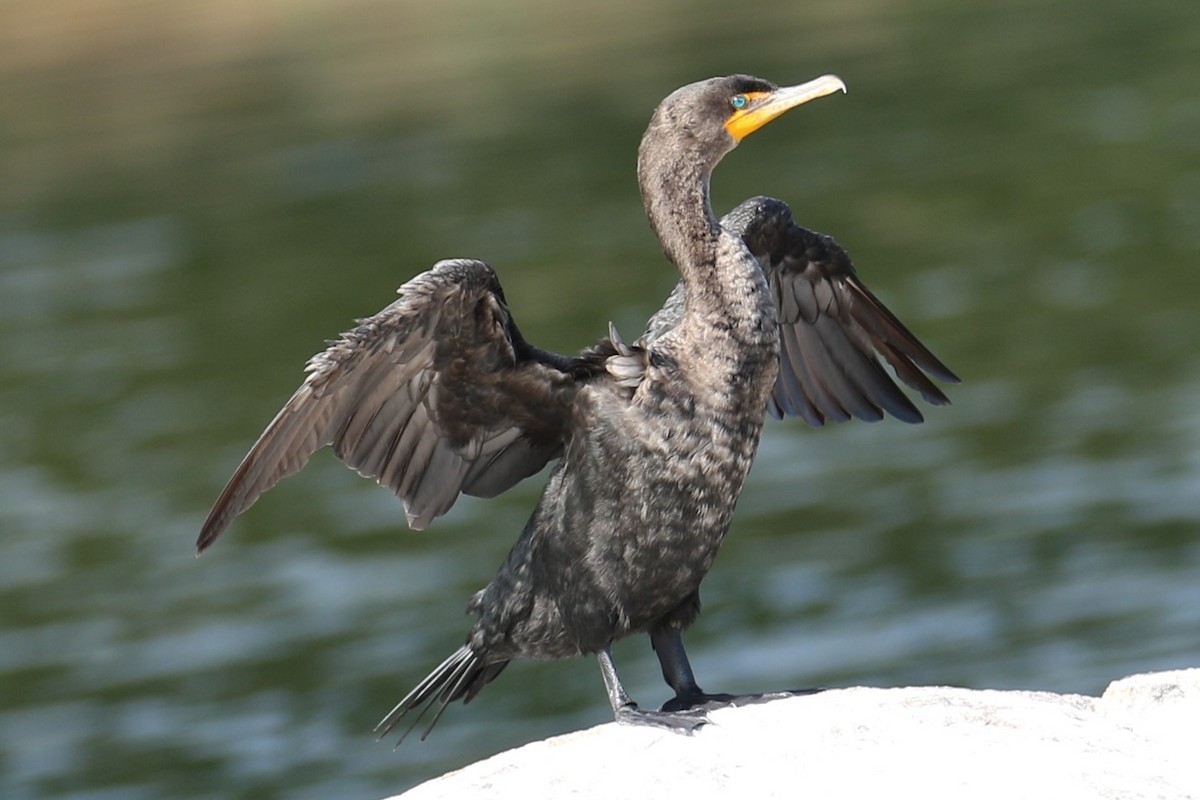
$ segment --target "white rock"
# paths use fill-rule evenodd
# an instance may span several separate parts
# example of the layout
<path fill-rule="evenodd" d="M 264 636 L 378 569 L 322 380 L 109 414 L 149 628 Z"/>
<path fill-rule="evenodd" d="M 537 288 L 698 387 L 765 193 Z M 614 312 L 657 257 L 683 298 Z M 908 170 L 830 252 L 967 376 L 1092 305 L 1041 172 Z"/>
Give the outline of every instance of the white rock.
<path fill-rule="evenodd" d="M 1022 691 L 978 691 L 954 688 L 844 689 L 712 712 L 711 723 L 691 737 L 644 727 L 608 724 L 516 748 L 418 786 L 392 800 L 433 800 L 437 798 L 602 798 L 606 800 L 629 798 L 796 798 L 828 800 L 895 797 L 931 799 L 1108 798 L 1200 798 L 1200 669 L 1132 676 L 1111 684 L 1101 698 Z"/>

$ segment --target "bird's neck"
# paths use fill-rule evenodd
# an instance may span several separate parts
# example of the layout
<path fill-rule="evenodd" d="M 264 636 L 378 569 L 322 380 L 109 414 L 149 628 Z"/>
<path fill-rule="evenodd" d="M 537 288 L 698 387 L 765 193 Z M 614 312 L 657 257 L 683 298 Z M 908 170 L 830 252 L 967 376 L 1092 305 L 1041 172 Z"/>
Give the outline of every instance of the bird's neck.
<path fill-rule="evenodd" d="M 676 341 L 696 350 L 699 361 L 720 362 L 714 352 L 723 348 L 738 357 L 759 358 L 759 345 L 769 350 L 776 346 L 776 326 L 766 323 L 774 318 L 775 311 L 762 269 L 736 238 L 724 232 L 710 208 L 709 177 L 713 166 L 685 148 L 662 147 L 645 141 L 639 159 L 639 182 L 650 221 L 668 258 L 675 264 L 681 275 L 684 291 L 683 312 L 676 327 Z"/>
<path fill-rule="evenodd" d="M 711 208 L 709 193 L 709 167 L 685 152 L 647 148 L 645 141 L 639 159 L 639 185 L 650 222 L 667 256 L 677 267 L 686 283 L 700 279 L 700 273 L 710 270 L 714 264 L 720 228 Z"/>

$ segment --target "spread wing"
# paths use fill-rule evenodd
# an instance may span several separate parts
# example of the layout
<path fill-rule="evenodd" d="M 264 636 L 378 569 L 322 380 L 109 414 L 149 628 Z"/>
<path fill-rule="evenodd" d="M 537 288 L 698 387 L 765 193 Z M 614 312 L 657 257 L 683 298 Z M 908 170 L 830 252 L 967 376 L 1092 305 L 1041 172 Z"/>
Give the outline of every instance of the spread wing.
<path fill-rule="evenodd" d="M 908 423 L 921 422 L 923 416 L 882 366 L 890 366 L 898 379 L 935 406 L 950 402 L 929 376 L 954 384 L 960 379 L 922 344 L 858 278 L 846 251 L 831 238 L 796 226 L 786 203 L 761 196 L 745 202 L 722 219 L 722 227 L 739 235 L 763 266 L 776 301 L 781 333 L 780 371 L 768 408 L 774 417 L 800 416 L 812 426 L 854 418 L 877 422 L 886 412 Z"/>
<path fill-rule="evenodd" d="M 561 453 L 564 429 L 574 389 L 570 358 L 542 351 L 524 341 L 511 318 L 494 270 L 479 260 L 444 260 L 399 288 L 400 299 L 346 333 L 309 361 L 307 378 L 252 447 L 213 506 L 197 541 L 198 553 L 210 545 L 231 522 L 277 482 L 302 468 L 317 449 L 328 444 L 348 466 L 388 487 L 404 501 L 410 527 L 420 529 L 450 508 L 460 493 L 488 497 L 500 493 L 535 472 Z"/>

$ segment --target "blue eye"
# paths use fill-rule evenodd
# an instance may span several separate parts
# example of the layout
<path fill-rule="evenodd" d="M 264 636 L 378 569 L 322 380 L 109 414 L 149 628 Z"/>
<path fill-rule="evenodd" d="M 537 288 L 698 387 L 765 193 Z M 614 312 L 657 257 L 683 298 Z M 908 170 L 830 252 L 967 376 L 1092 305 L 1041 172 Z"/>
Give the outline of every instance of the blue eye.
<path fill-rule="evenodd" d="M 749 99 L 743 94 L 735 95 L 731 100 L 731 104 L 734 109 L 743 109 L 748 105 Z"/>

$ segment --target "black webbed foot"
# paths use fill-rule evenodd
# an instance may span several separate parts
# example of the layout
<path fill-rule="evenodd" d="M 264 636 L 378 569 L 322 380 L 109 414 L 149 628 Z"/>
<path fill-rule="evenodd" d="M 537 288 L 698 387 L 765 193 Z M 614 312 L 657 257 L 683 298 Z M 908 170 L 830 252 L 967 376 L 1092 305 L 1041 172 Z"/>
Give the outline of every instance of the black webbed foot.
<path fill-rule="evenodd" d="M 766 702 L 793 696 L 800 696 L 817 693 L 822 689 L 804 689 L 756 694 L 737 695 L 721 693 L 706 693 L 697 684 L 684 647 L 680 630 L 669 627 L 661 627 L 651 631 L 651 642 L 662 667 L 664 679 L 677 695 L 661 707 L 662 713 L 699 712 L 703 713 L 726 707 L 735 707 Z"/>
<path fill-rule="evenodd" d="M 665 703 L 661 708 L 661 712 L 674 714 L 683 713 L 704 713 L 722 708 L 743 706 L 767 702 L 792 697 L 810 695 L 823 691 L 819 688 L 803 689 L 753 694 L 744 694 L 708 693 L 697 691 L 678 695 Z"/>

